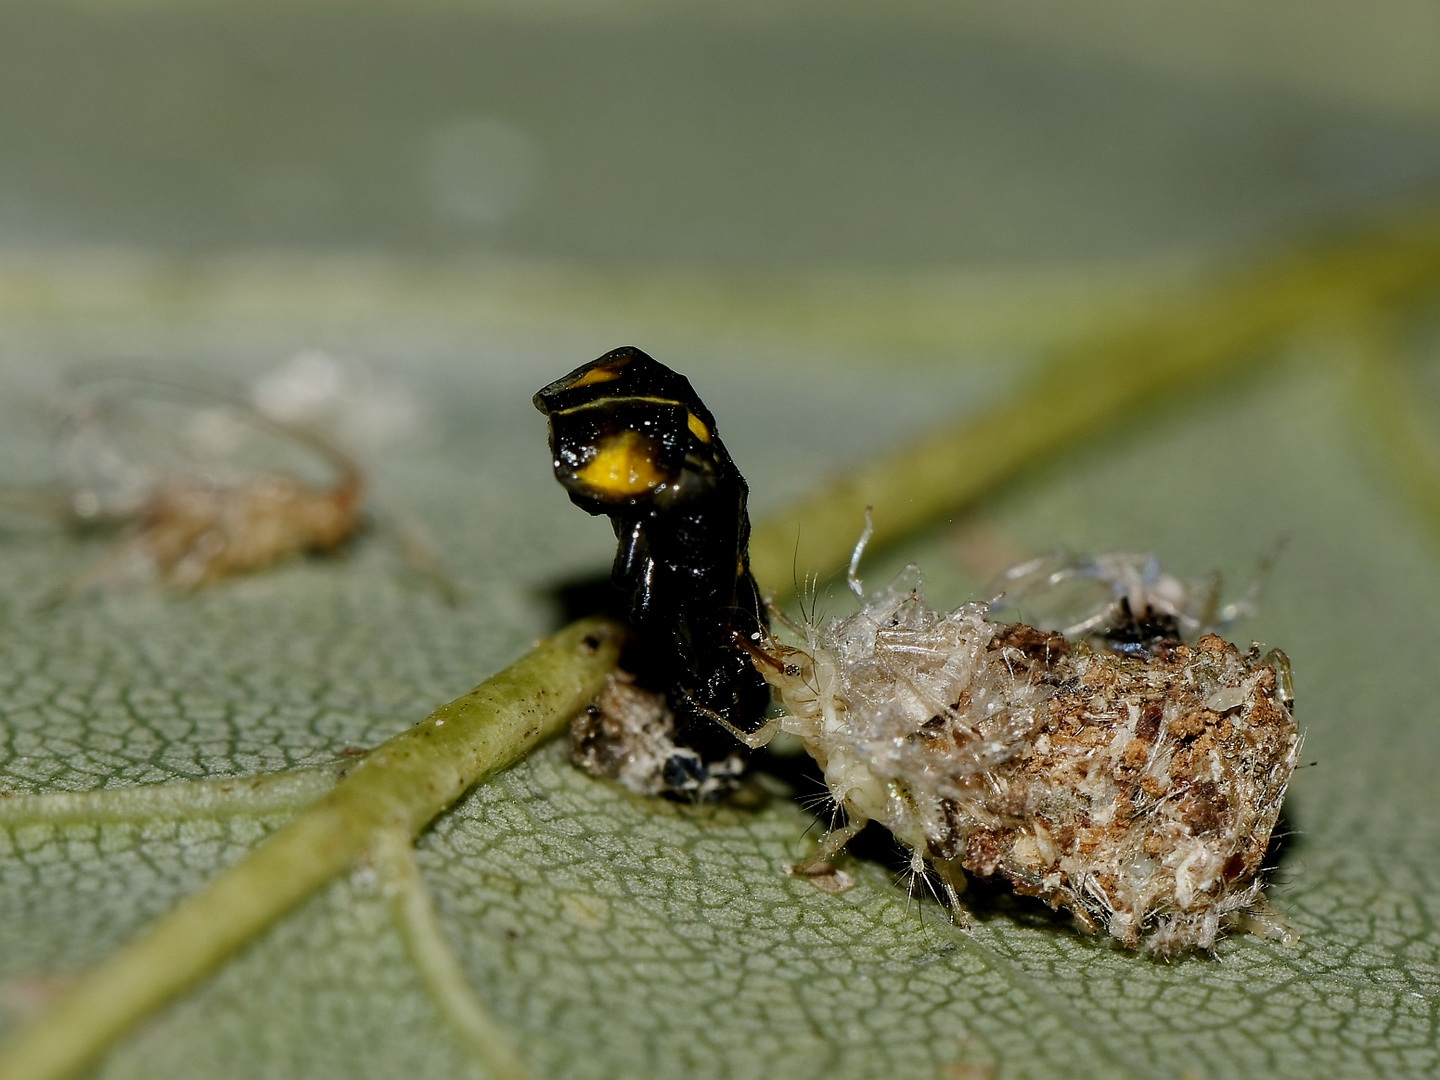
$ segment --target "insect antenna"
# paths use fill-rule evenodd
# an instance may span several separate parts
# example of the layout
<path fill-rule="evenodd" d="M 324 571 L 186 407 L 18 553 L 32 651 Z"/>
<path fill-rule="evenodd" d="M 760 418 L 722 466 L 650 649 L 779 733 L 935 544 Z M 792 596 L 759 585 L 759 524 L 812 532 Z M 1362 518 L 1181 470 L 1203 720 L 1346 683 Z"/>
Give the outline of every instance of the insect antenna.
<path fill-rule="evenodd" d="M 780 608 L 767 598 L 766 605 L 767 612 L 771 618 L 798 636 L 803 637 L 805 632 L 804 625 L 798 624 L 793 620 Z"/>

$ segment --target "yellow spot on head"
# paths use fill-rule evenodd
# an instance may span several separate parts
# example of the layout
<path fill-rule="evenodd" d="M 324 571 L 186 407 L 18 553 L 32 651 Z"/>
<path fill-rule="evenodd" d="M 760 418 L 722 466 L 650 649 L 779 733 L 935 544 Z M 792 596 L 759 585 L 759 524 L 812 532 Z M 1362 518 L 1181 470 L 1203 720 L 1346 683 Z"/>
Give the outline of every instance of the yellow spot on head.
<path fill-rule="evenodd" d="M 609 437 L 600 443 L 594 458 L 576 472 L 577 479 L 601 496 L 611 498 L 625 498 L 643 494 L 661 485 L 666 478 L 656 466 L 653 457 L 653 444 L 637 432 L 627 429 Z"/>
<path fill-rule="evenodd" d="M 596 366 L 572 383 L 569 389 L 575 389 L 604 383 L 618 379 L 620 372 L 618 368 L 602 366 Z"/>
<path fill-rule="evenodd" d="M 694 414 L 687 411 L 687 424 L 691 432 L 703 443 L 709 444 L 711 437 L 710 432 L 706 425 Z"/>

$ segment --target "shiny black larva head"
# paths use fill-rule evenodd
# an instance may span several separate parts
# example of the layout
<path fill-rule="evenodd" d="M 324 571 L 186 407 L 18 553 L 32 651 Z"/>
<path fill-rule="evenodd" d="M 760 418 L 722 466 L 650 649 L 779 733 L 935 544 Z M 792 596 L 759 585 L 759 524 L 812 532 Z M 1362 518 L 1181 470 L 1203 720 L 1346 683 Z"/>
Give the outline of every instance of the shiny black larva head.
<path fill-rule="evenodd" d="M 650 501 L 662 505 L 688 501 L 713 489 L 718 473 L 732 466 L 716 436 L 713 418 L 685 378 L 634 347 L 622 347 L 602 356 L 541 389 L 533 398 L 535 406 L 548 417 L 554 474 L 576 502 L 593 513 L 604 513 L 610 508 Z"/>

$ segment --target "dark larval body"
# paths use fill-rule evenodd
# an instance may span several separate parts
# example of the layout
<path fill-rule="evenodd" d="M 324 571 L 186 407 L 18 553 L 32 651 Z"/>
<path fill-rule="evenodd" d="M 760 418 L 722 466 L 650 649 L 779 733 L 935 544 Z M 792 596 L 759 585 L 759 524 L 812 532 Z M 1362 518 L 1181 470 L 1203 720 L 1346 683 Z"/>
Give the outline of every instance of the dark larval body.
<path fill-rule="evenodd" d="M 683 755 L 668 766 L 679 773 L 733 756 L 737 744 L 713 718 L 713 713 L 746 732 L 759 726 L 770 698 L 769 689 L 736 640 L 758 641 L 768 628 L 764 607 L 748 564 L 747 486 L 719 437 L 713 418 L 687 379 L 632 346 L 614 350 L 540 390 L 534 404 L 549 417 L 553 469 L 574 503 L 590 513 L 610 517 L 619 543 L 611 579 L 628 599 L 628 617 L 639 639 L 625 660 L 642 686 L 664 692 L 675 719 L 675 742 L 699 756 Z"/>

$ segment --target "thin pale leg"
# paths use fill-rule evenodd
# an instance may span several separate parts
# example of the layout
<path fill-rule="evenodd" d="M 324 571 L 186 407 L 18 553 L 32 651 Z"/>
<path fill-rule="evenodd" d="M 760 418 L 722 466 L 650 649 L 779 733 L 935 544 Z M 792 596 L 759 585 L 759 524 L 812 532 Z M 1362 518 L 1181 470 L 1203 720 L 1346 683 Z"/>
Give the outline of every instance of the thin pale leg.
<path fill-rule="evenodd" d="M 757 749 L 766 746 L 780 729 L 782 721 L 787 717 L 776 717 L 767 721 L 753 733 L 747 733 L 737 727 L 722 715 L 691 700 L 691 704 L 702 714 L 716 723 L 750 749 Z"/>
<path fill-rule="evenodd" d="M 841 853 L 850 840 L 862 830 L 867 822 L 866 819 L 851 820 L 845 825 L 838 828 L 831 829 L 821 841 L 817 850 L 811 855 L 792 865 L 790 872 L 801 875 L 829 873 L 831 860 Z"/>
<path fill-rule="evenodd" d="M 948 860 L 935 858 L 931 860 L 931 865 L 940 883 L 945 900 L 955 924 L 962 929 L 968 929 L 970 925 L 968 914 L 962 904 L 961 897 L 967 886 L 965 874 L 958 860 Z"/>

